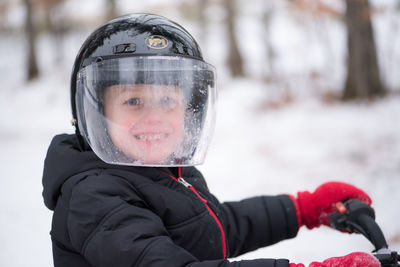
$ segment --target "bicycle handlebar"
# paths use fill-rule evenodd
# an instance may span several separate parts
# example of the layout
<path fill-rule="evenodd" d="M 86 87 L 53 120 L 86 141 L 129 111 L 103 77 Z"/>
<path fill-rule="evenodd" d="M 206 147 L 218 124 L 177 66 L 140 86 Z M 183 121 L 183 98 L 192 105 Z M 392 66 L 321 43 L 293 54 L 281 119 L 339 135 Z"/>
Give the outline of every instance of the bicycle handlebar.
<path fill-rule="evenodd" d="M 329 215 L 331 226 L 336 229 L 343 231 L 361 233 L 375 246 L 374 255 L 380 262 L 382 267 L 399 267 L 400 255 L 395 251 L 389 250 L 385 237 L 379 226 L 375 220 L 375 212 L 370 206 L 356 199 L 351 199 L 336 204 L 337 210 Z"/>

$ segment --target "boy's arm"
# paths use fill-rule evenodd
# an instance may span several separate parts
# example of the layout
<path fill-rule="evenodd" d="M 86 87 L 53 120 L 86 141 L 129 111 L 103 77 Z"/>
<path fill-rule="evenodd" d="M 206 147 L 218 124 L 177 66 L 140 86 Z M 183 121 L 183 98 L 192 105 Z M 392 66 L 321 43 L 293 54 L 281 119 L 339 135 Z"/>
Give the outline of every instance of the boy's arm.
<path fill-rule="evenodd" d="M 330 226 L 328 215 L 335 210 L 335 203 L 349 199 L 358 199 L 368 204 L 371 204 L 371 198 L 362 190 L 352 185 L 341 182 L 327 182 L 318 187 L 313 194 L 307 191 L 299 192 L 297 198 L 290 195 L 282 195 L 274 197 L 260 197 L 248 199 L 238 202 L 233 202 L 222 204 L 226 222 L 231 255 L 238 255 L 257 248 L 275 243 L 281 240 L 293 237 L 297 234 L 298 228 L 305 224 L 310 229 L 317 227 L 323 224 Z"/>
<path fill-rule="evenodd" d="M 221 205 L 224 221 L 226 226 L 227 236 L 229 243 L 230 256 L 234 257 L 259 248 L 276 243 L 282 240 L 296 237 L 298 229 L 296 209 L 291 198 L 287 195 L 280 195 L 278 196 L 261 196 L 247 199 L 237 202 L 226 202 Z"/>

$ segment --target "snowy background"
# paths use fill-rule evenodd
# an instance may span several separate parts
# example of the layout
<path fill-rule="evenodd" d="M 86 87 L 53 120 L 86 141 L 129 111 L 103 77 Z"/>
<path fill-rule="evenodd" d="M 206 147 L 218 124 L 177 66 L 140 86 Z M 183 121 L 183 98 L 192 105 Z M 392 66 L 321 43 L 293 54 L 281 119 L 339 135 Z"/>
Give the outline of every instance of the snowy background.
<path fill-rule="evenodd" d="M 211 20 L 206 38 L 199 40 L 206 60 L 218 68 L 219 101 L 216 131 L 205 164 L 199 167 L 207 179 L 210 188 L 221 201 L 236 200 L 255 195 L 289 193 L 305 190 L 313 190 L 322 183 L 332 180 L 349 182 L 365 190 L 373 199 L 378 221 L 392 250 L 400 250 L 400 124 L 400 54 L 399 13 L 393 10 L 374 17 L 374 25 L 383 80 L 393 94 L 378 101 L 343 103 L 322 100 L 325 93 L 338 93 L 341 89 L 345 73 L 345 33 L 343 25 L 338 21 L 326 19 L 316 22 L 303 18 L 299 24 L 282 4 L 273 5 L 273 25 L 270 36 L 276 54 L 275 69 L 280 76 L 280 82 L 265 83 L 260 78 L 260 69 L 265 62 L 263 49 L 256 39 L 263 29 L 255 19 L 259 14 L 256 6 L 263 2 L 254 0 L 254 4 L 241 7 L 239 28 L 241 49 L 246 59 L 248 78 L 230 79 L 224 64 L 226 50 L 223 42 L 224 30 L 219 23 L 224 12 L 216 7 L 208 10 Z M 51 243 L 49 235 L 52 213 L 43 205 L 41 177 L 46 150 L 53 136 L 63 132 L 72 133 L 74 129 L 70 126 L 69 77 L 74 58 L 82 42 L 93 28 L 67 34 L 62 47 L 55 48 L 54 43 L 48 35 L 40 35 L 38 49 L 41 78 L 29 83 L 25 82 L 25 41 L 20 35 L 0 33 L 0 156 L 2 179 L 0 190 L 1 225 L 0 230 L 0 266 L 10 267 L 29 266 L 52 267 Z M 373 246 L 362 236 L 343 234 L 325 227 L 310 231 L 302 228 L 296 238 L 245 255 L 239 259 L 249 259 L 262 257 L 287 258 L 293 262 L 304 263 L 347 254 L 354 251 L 372 252 Z M 83 1 L 69 0 L 64 8 L 77 16 L 90 13 L 99 1 Z M 183 25 L 196 37 L 201 32 L 192 21 L 186 21 L 172 8 L 162 13 Z M 122 13 L 155 10 L 151 8 L 161 1 L 151 0 L 139 10 L 127 1 L 120 1 Z M 23 19 L 23 12 L 16 8 L 7 19 L 17 24 Z M 394 6 L 394 1 L 374 1 L 376 6 Z M 54 64 L 55 50 L 62 54 L 62 63 Z"/>

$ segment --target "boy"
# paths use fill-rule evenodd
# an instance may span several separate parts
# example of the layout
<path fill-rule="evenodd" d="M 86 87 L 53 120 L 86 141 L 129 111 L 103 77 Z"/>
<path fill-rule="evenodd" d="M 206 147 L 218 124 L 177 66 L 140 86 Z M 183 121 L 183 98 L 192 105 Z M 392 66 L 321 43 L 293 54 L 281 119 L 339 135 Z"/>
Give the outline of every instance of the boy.
<path fill-rule="evenodd" d="M 76 59 L 71 80 L 71 103 L 76 133 L 72 135 L 59 135 L 53 139 L 46 158 L 43 179 L 45 205 L 54 211 L 51 234 L 55 266 L 285 266 L 300 266 L 283 259 L 261 259 L 231 263 L 226 259 L 296 236 L 299 227 L 305 225 L 310 229 L 324 224 L 329 225 L 327 214 L 334 211 L 333 205 L 342 200 L 356 198 L 371 205 L 371 200 L 365 192 L 351 185 L 335 182 L 323 184 L 314 192 L 299 192 L 297 197 L 287 195 L 254 197 L 237 202 L 221 203 L 210 193 L 200 172 L 193 166 L 203 162 L 215 121 L 215 104 L 216 96 L 214 67 L 204 61 L 197 43 L 181 26 L 161 16 L 145 14 L 134 14 L 115 19 L 98 28 L 84 43 Z M 329 259 L 322 263 L 312 263 L 312 266 L 380 266 L 376 259 L 366 253 L 355 253 L 342 257 Z"/>

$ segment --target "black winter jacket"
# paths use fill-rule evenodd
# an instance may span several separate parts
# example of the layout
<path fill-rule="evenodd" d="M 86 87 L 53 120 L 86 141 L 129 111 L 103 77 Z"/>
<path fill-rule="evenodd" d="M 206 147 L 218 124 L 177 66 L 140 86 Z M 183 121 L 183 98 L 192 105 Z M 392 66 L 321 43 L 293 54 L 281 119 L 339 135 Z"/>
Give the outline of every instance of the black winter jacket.
<path fill-rule="evenodd" d="M 55 137 L 50 145 L 45 162 L 43 178 L 43 194 L 45 205 L 54 212 L 51 233 L 54 263 L 55 267 L 76 267 L 103 266 L 107 267 L 140 266 L 160 266 L 164 267 L 195 266 L 209 267 L 214 266 L 288 266 L 288 260 L 264 259 L 230 262 L 227 259 L 285 239 L 294 237 L 297 233 L 297 224 L 295 208 L 288 195 L 255 197 L 237 202 L 220 203 L 209 191 L 201 173 L 194 167 L 182 167 L 182 176 L 191 186 L 187 187 L 177 181 L 176 168 L 164 168 L 117 166 L 104 163 L 91 151 L 79 151 L 76 136 L 63 134 Z"/>

